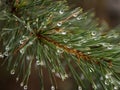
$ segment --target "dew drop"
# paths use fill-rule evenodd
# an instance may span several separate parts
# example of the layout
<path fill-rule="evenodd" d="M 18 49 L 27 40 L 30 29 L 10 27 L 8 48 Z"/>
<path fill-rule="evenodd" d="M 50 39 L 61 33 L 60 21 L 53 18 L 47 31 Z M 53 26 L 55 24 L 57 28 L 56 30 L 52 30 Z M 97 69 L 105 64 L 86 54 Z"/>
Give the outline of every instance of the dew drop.
<path fill-rule="evenodd" d="M 46 25 L 42 27 L 44 28 L 44 29 L 48 27 Z"/>
<path fill-rule="evenodd" d="M 8 51 L 9 51 L 10 47 L 9 49 L 9 46 L 6 46 L 5 50 Z"/>
<path fill-rule="evenodd" d="M 23 54 L 24 54 L 24 49 L 20 49 L 20 53 Z"/>
<path fill-rule="evenodd" d="M 55 69 L 52 69 L 52 72 L 55 73 Z"/>
<path fill-rule="evenodd" d="M 57 51 L 58 54 L 60 54 L 64 52 L 64 50 L 60 48 L 58 48 Z"/>
<path fill-rule="evenodd" d="M 105 75 L 106 80 L 107 79 L 111 78 L 112 73 L 109 73 Z"/>
<path fill-rule="evenodd" d="M 55 76 L 59 78 L 61 78 L 59 73 L 55 73 Z"/>
<path fill-rule="evenodd" d="M 15 74 L 15 70 L 13 68 L 10 72 L 11 75 L 14 75 Z"/>
<path fill-rule="evenodd" d="M 4 56 L 1 52 L 0 54 L 0 58 L 4 58 Z"/>
<path fill-rule="evenodd" d="M 88 55 L 92 53 L 91 52 L 87 52 Z"/>
<path fill-rule="evenodd" d="M 37 66 L 41 65 L 42 66 L 46 65 L 45 64 L 45 62 L 37 60 L 36 63 Z"/>
<path fill-rule="evenodd" d="M 82 90 L 82 88 L 79 84 L 78 89 L 78 90 Z"/>
<path fill-rule="evenodd" d="M 66 32 L 64 31 L 60 33 L 63 35 L 66 35 Z"/>
<path fill-rule="evenodd" d="M 107 48 L 109 50 L 113 49 L 113 45 L 108 45 Z"/>
<path fill-rule="evenodd" d="M 27 44 L 32 45 L 34 43 L 31 41 Z"/>
<path fill-rule="evenodd" d="M 24 44 L 24 40 L 20 40 L 20 44 Z"/>
<path fill-rule="evenodd" d="M 40 65 L 41 64 L 39 60 L 37 60 L 36 63 L 36 65 Z"/>
<path fill-rule="evenodd" d="M 106 84 L 104 85 L 109 85 L 109 80 L 107 78 L 104 83 Z"/>
<path fill-rule="evenodd" d="M 102 75 L 100 78 L 101 82 L 103 79 Z"/>
<path fill-rule="evenodd" d="M 66 79 L 65 75 L 61 75 L 62 82 L 63 81 Z"/>
<path fill-rule="evenodd" d="M 81 74 L 81 78 L 80 76 L 81 80 L 82 80 L 86 79 L 85 78 L 83 74 Z"/>
<path fill-rule="evenodd" d="M 78 20 L 79 20 L 83 19 L 80 17 L 75 18 Z"/>
<path fill-rule="evenodd" d="M 26 20 L 29 20 L 30 18 L 28 16 Z"/>
<path fill-rule="evenodd" d="M 72 48 L 72 44 L 68 44 L 67 46 L 68 48 Z"/>
<path fill-rule="evenodd" d="M 58 22 L 57 25 L 57 26 L 61 26 L 62 24 L 62 22 Z"/>
<path fill-rule="evenodd" d="M 38 60 L 39 60 L 39 56 L 34 57 Z"/>
<path fill-rule="evenodd" d="M 33 57 L 30 56 L 26 56 L 26 60 L 29 60 Z"/>
<path fill-rule="evenodd" d="M 59 13 L 62 14 L 65 12 L 62 10 L 60 10 Z"/>
<path fill-rule="evenodd" d="M 24 39 L 28 39 L 28 37 L 24 35 L 21 37 Z"/>
<path fill-rule="evenodd" d="M 100 88 L 102 86 L 99 84 L 97 84 L 97 87 Z"/>
<path fill-rule="evenodd" d="M 94 36 L 98 33 L 96 31 L 92 31 L 91 34 L 93 36 Z"/>
<path fill-rule="evenodd" d="M 20 86 L 23 87 L 24 83 L 22 82 L 21 81 Z"/>
<path fill-rule="evenodd" d="M 51 90 L 55 90 L 55 88 L 52 84 L 51 89 Z"/>
<path fill-rule="evenodd" d="M 36 18 L 36 22 L 40 21 L 39 20 L 39 18 Z"/>
<path fill-rule="evenodd" d="M 33 22 L 33 25 L 37 24 L 35 23 L 37 22 Z"/>
<path fill-rule="evenodd" d="M 19 79 L 19 77 L 17 77 L 16 80 L 17 82 Z"/>
<path fill-rule="evenodd" d="M 8 51 L 6 51 L 5 53 L 4 51 L 4 56 L 9 56 Z"/>
<path fill-rule="evenodd" d="M 69 40 L 70 39 L 63 39 L 64 43 L 67 43 Z"/>
<path fill-rule="evenodd" d="M 27 84 L 26 86 L 25 84 L 23 88 L 25 89 L 23 90 L 25 90 L 29 89 L 28 88 Z"/>
<path fill-rule="evenodd" d="M 64 78 L 68 78 L 68 74 L 63 75 L 66 77 Z"/>
<path fill-rule="evenodd" d="M 118 90 L 118 86 L 114 86 L 114 90 Z"/>

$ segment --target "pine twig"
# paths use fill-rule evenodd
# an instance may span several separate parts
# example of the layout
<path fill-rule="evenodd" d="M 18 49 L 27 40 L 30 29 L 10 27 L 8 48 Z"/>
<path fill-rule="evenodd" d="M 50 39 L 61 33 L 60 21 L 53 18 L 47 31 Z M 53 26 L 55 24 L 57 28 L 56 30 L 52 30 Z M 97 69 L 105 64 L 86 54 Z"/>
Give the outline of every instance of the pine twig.
<path fill-rule="evenodd" d="M 65 45 L 61 44 L 58 42 L 49 38 L 42 35 L 37 35 L 38 38 L 41 39 L 45 40 L 50 43 L 51 43 L 56 46 L 62 49 L 66 52 L 70 54 L 75 55 L 78 59 L 78 60 L 82 59 L 90 63 L 94 63 L 99 65 L 102 64 L 98 61 L 97 61 L 92 57 L 88 55 L 87 55 L 80 51 L 73 48 L 70 48 Z M 101 59 L 102 60 L 103 60 L 108 63 L 108 66 L 111 67 L 112 65 L 112 64 L 111 60 Z"/>

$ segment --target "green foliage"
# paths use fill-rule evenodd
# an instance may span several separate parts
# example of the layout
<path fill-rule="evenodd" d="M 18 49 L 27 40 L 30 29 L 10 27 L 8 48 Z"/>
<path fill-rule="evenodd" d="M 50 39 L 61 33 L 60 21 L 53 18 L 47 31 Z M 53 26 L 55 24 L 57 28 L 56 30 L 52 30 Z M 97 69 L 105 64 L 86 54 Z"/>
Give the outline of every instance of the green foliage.
<path fill-rule="evenodd" d="M 1 9 L 0 14 L 0 23 L 4 23 L 0 28 L 0 37 L 2 44 L 2 48 L 0 56 L 2 58 L 4 58 L 3 64 L 7 63 L 8 65 L 7 69 L 10 70 L 10 74 L 17 74 L 17 79 L 21 77 L 21 86 L 27 87 L 27 85 L 31 71 L 31 69 L 34 65 L 31 64 L 36 64 L 36 68 L 38 68 L 40 77 L 44 77 L 41 71 L 43 67 L 47 68 L 51 77 L 51 81 L 54 86 L 55 84 L 54 77 L 57 73 L 62 80 L 73 76 L 79 86 L 79 90 L 81 90 L 82 86 L 83 90 L 88 90 L 92 84 L 94 90 L 111 90 L 119 88 L 120 80 L 119 72 L 120 64 L 120 38 L 119 36 L 120 34 L 118 30 L 110 30 L 107 34 L 103 35 L 104 27 L 97 27 L 97 21 L 92 19 L 94 15 L 91 11 L 86 13 L 82 12 L 82 8 L 77 8 L 74 10 L 70 10 L 65 1 L 61 1 L 41 0 L 14 0 L 14 4 L 5 7 Z M 55 90 L 53 86 L 51 90 Z M 42 85 L 44 80 L 41 80 Z M 90 83 L 87 85 L 85 84 Z"/>

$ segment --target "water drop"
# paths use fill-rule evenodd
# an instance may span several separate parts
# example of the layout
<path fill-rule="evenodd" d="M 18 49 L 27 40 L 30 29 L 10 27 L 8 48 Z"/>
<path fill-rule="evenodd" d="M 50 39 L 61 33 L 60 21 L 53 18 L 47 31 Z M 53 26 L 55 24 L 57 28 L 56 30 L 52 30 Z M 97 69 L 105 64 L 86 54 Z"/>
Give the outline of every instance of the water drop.
<path fill-rule="evenodd" d="M 8 51 L 9 51 L 10 47 L 9 49 L 9 46 L 6 46 L 5 50 Z"/>
<path fill-rule="evenodd" d="M 66 79 L 65 75 L 61 75 L 62 82 L 63 81 Z"/>
<path fill-rule="evenodd" d="M 63 75 L 66 77 L 64 78 L 68 78 L 68 74 Z"/>
<path fill-rule="evenodd" d="M 21 37 L 24 39 L 28 39 L 28 37 L 24 35 Z"/>
<path fill-rule="evenodd" d="M 13 68 L 10 72 L 11 75 L 14 75 L 15 74 L 15 70 Z"/>
<path fill-rule="evenodd" d="M 91 52 L 87 52 L 88 55 L 92 53 Z"/>
<path fill-rule="evenodd" d="M 55 69 L 52 69 L 52 72 L 55 73 Z"/>
<path fill-rule="evenodd" d="M 44 29 L 48 27 L 46 25 L 42 27 L 44 28 Z"/>
<path fill-rule="evenodd" d="M 6 51 L 5 53 L 4 51 L 4 56 L 9 56 L 8 51 Z"/>
<path fill-rule="evenodd" d="M 64 43 L 67 43 L 69 40 L 70 39 L 63 39 Z"/>
<path fill-rule="evenodd" d="M 103 79 L 102 75 L 100 78 L 101 82 Z"/>
<path fill-rule="evenodd" d="M 29 20 L 30 18 L 28 16 L 26 20 Z"/>
<path fill-rule="evenodd" d="M 17 77 L 16 80 L 17 82 L 19 79 L 19 77 Z"/>
<path fill-rule="evenodd" d="M 60 74 L 59 73 L 55 73 L 55 76 L 59 78 L 60 78 Z"/>
<path fill-rule="evenodd" d="M 108 45 L 107 48 L 109 50 L 113 49 L 113 45 Z"/>
<path fill-rule="evenodd" d="M 37 24 L 35 23 L 37 22 L 33 22 L 33 25 Z"/>
<path fill-rule="evenodd" d="M 27 44 L 32 45 L 34 43 L 31 41 Z"/>
<path fill-rule="evenodd" d="M 39 60 L 39 56 L 34 57 L 38 60 Z"/>
<path fill-rule="evenodd" d="M 61 26 L 62 24 L 62 22 L 58 22 L 57 25 L 57 26 Z"/>
<path fill-rule="evenodd" d="M 0 58 L 4 58 L 4 55 L 0 53 Z"/>
<path fill-rule="evenodd" d="M 79 20 L 83 19 L 80 17 L 75 18 L 78 20 Z"/>
<path fill-rule="evenodd" d="M 93 36 L 94 36 L 98 33 L 96 31 L 92 31 L 91 34 Z"/>
<path fill-rule="evenodd" d="M 37 60 L 36 63 L 37 66 L 41 65 L 42 66 L 46 65 L 45 64 L 45 62 Z"/>
<path fill-rule="evenodd" d="M 102 86 L 99 84 L 97 84 L 97 87 L 100 88 Z"/>
<path fill-rule="evenodd" d="M 24 44 L 24 40 L 20 40 L 20 44 Z"/>
<path fill-rule="evenodd" d="M 68 48 L 72 48 L 72 44 L 68 44 L 67 46 Z"/>
<path fill-rule="evenodd" d="M 78 89 L 78 90 L 82 90 L 82 88 L 79 84 Z"/>
<path fill-rule="evenodd" d="M 58 54 L 60 54 L 64 52 L 64 50 L 60 48 L 58 48 L 57 51 Z"/>
<path fill-rule="evenodd" d="M 114 86 L 114 90 L 118 90 L 118 86 Z"/>
<path fill-rule="evenodd" d="M 27 84 L 26 86 L 25 84 L 23 88 L 25 89 L 23 90 L 25 90 L 29 89 L 28 88 Z"/>
<path fill-rule="evenodd" d="M 60 10 L 59 13 L 62 14 L 65 12 L 62 10 Z"/>
<path fill-rule="evenodd" d="M 81 78 L 80 76 L 81 80 L 82 80 L 86 79 L 85 78 L 83 74 L 81 74 Z"/>
<path fill-rule="evenodd" d="M 107 78 L 104 83 L 106 84 L 104 85 L 109 85 L 109 80 Z"/>
<path fill-rule="evenodd" d="M 36 18 L 36 22 L 40 21 L 39 20 L 39 18 Z"/>
<path fill-rule="evenodd" d="M 105 75 L 106 80 L 107 79 L 111 78 L 112 73 L 109 73 Z"/>
<path fill-rule="evenodd" d="M 41 64 L 39 60 L 37 60 L 36 63 L 36 65 L 40 65 Z"/>
<path fill-rule="evenodd" d="M 24 49 L 20 49 L 20 53 L 23 54 L 24 54 Z"/>
<path fill-rule="evenodd" d="M 51 90 L 55 90 L 55 88 L 52 84 L 51 89 Z"/>
<path fill-rule="evenodd" d="M 24 83 L 22 82 L 21 81 L 20 86 L 23 87 Z"/>
<path fill-rule="evenodd" d="M 63 35 L 66 35 L 66 32 L 64 31 L 60 33 Z"/>
<path fill-rule="evenodd" d="M 26 60 L 29 60 L 33 57 L 30 56 L 26 56 Z"/>

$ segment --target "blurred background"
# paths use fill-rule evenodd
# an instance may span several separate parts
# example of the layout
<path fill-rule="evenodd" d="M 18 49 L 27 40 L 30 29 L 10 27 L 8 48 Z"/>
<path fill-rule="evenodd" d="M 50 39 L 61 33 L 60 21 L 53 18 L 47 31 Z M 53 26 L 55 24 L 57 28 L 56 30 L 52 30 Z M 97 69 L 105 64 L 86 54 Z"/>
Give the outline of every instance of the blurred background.
<path fill-rule="evenodd" d="M 113 28 L 118 25 L 119 25 L 120 21 L 120 0 L 66 0 L 68 1 L 68 5 L 73 9 L 77 7 L 82 7 L 84 11 L 87 11 L 91 9 L 95 12 L 95 17 L 100 19 L 97 21 L 101 24 L 105 22 L 106 23 L 108 24 L 109 28 Z M 23 90 L 23 87 L 20 87 L 20 83 L 22 82 L 16 82 L 16 77 L 15 75 L 11 75 L 10 72 L 9 73 L 6 69 L 6 66 L 0 66 L 0 90 Z M 77 86 L 76 86 L 75 82 L 72 77 L 70 77 L 63 82 L 59 77 L 55 77 L 58 85 L 58 89 L 56 90 L 77 90 Z M 36 66 L 33 66 L 31 74 L 28 85 L 28 90 L 40 90 L 41 85 L 40 87 L 39 77 L 37 73 L 37 71 L 35 67 Z M 44 75 L 44 80 L 45 90 L 50 90 L 51 85 L 47 70 L 44 68 L 43 67 Z M 0 22 L 0 30 L 4 24 Z M 0 63 L 4 60 L 0 59 Z M 0 51 L 1 49 L 1 43 L 0 45 Z M 92 90 L 92 88 L 88 89 L 91 90 Z M 0 0 L 0 4 L 1 6 L 1 2 Z"/>

